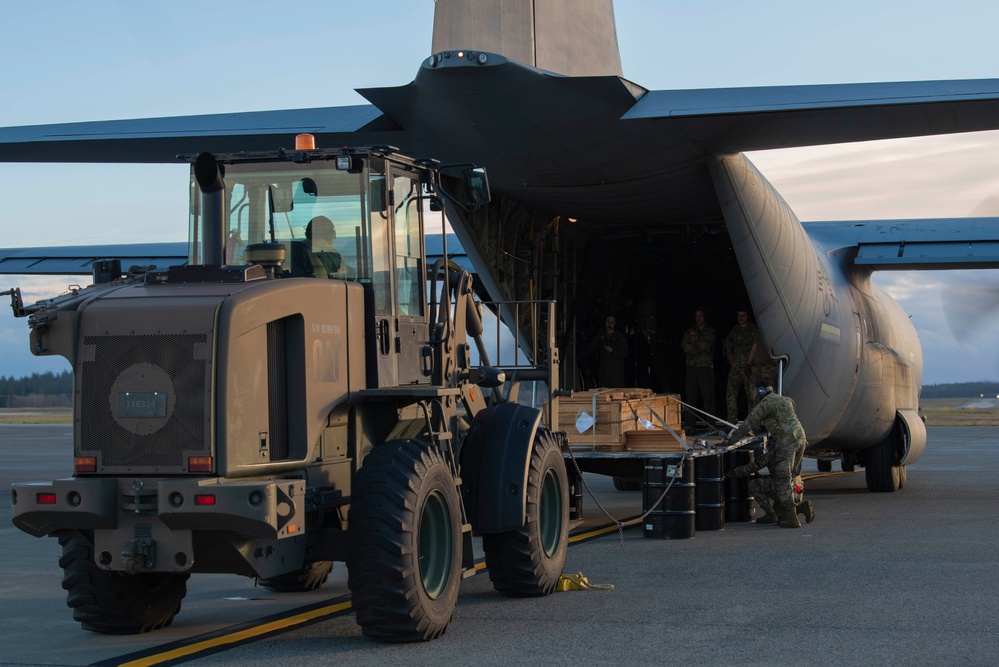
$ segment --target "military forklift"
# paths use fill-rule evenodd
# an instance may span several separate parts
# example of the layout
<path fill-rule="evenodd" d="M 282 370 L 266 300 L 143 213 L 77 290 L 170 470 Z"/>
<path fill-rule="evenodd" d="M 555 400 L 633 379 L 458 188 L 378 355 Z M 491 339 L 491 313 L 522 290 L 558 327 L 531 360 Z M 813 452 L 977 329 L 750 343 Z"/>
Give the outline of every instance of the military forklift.
<path fill-rule="evenodd" d="M 475 572 L 473 534 L 480 537 L 491 581 L 499 594 L 538 597 L 554 591 L 565 561 L 569 509 L 563 435 L 552 430 L 539 409 L 510 400 L 518 394 L 503 369 L 481 354 L 474 366 L 470 339 L 482 351 L 482 311 L 469 274 L 443 257 L 428 268 L 424 242 L 425 225 L 434 211 L 472 211 L 490 201 L 486 171 L 471 164 L 449 165 L 403 157 L 392 146 L 316 150 L 312 136 L 301 135 L 295 150 L 178 156 L 191 163 L 190 253 L 186 266 L 122 268 L 112 260 L 94 263 L 94 285 L 27 306 L 15 299 L 14 313 L 28 317 L 31 348 L 36 355 L 62 355 L 74 368 L 74 475 L 50 482 L 13 484 L 13 523 L 29 535 L 58 537 L 69 607 L 84 629 L 106 634 L 140 633 L 168 626 L 179 611 L 192 573 L 232 573 L 254 578 L 271 591 L 311 591 L 325 583 L 335 560 L 344 562 L 357 621 L 366 636 L 386 642 L 425 641 L 443 634 L 452 618 L 461 579 Z M 557 354 L 553 347 L 524 377 L 557 379 Z"/>

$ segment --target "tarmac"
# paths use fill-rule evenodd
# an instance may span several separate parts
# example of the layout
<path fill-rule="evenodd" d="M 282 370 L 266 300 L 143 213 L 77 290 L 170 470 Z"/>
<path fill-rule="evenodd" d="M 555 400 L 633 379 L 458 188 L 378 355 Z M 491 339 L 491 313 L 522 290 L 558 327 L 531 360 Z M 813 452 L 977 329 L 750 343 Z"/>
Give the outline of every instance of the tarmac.
<path fill-rule="evenodd" d="M 192 575 L 182 610 L 170 628 L 141 636 L 107 636 L 82 631 L 65 604 L 55 539 L 30 537 L 11 526 L 9 504 L 0 505 L 0 538 L 8 551 L 0 566 L 0 665 L 273 665 L 495 664 L 600 665 L 675 663 L 691 665 L 764 665 L 802 663 L 812 665 L 993 665 L 999 649 L 999 429 L 930 427 L 927 451 L 909 470 L 907 487 L 897 493 L 873 494 L 866 490 L 863 470 L 820 474 L 809 460 L 805 495 L 815 503 L 817 520 L 796 530 L 729 522 L 722 530 L 698 531 L 692 539 L 650 539 L 638 525 L 620 531 L 608 522 L 589 495 L 583 501 L 584 522 L 574 528 L 586 537 L 570 544 L 565 570 L 614 589 L 560 592 L 544 598 L 512 599 L 495 594 L 486 572 L 463 581 L 455 616 L 443 638 L 423 644 L 383 645 L 364 638 L 350 613 L 343 565 L 338 563 L 329 582 L 317 592 L 277 595 L 235 575 Z M 68 475 L 72 454 L 70 425 L 0 426 L 0 483 L 47 480 Z M 588 484 L 607 511 L 620 520 L 641 514 L 642 491 L 616 491 L 608 477 L 587 474 Z"/>

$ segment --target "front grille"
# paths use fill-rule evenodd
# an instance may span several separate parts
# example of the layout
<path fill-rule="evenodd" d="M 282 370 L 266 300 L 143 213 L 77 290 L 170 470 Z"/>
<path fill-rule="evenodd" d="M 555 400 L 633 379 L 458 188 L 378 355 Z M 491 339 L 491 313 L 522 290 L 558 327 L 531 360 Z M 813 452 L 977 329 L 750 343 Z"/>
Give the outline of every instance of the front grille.
<path fill-rule="evenodd" d="M 78 451 L 80 455 L 98 455 L 98 471 L 107 473 L 144 472 L 165 474 L 186 472 L 186 457 L 211 455 L 208 418 L 209 400 L 207 389 L 209 385 L 208 335 L 203 334 L 165 334 L 167 335 L 84 336 L 84 347 L 92 346 L 94 351 L 83 356 L 89 360 L 81 363 L 78 398 L 79 429 Z M 149 364 L 163 370 L 172 383 L 172 410 L 162 427 L 148 434 L 138 434 L 119 423 L 112 411 L 112 404 L 117 398 L 112 395 L 112 388 L 121 373 L 136 364 Z"/>

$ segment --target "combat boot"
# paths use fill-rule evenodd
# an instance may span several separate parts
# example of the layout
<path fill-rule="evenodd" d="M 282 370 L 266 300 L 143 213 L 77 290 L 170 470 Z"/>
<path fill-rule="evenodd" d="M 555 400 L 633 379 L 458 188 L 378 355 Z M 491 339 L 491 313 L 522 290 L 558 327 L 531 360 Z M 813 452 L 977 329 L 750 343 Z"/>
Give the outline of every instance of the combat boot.
<path fill-rule="evenodd" d="M 800 522 L 798 519 L 795 509 L 792 507 L 791 509 L 782 511 L 779 517 L 779 526 L 786 528 L 800 528 L 801 526 Z"/>
<path fill-rule="evenodd" d="M 763 516 L 756 518 L 756 524 L 760 525 L 773 524 L 778 524 L 778 518 L 776 514 L 772 511 L 766 511 Z"/>
<path fill-rule="evenodd" d="M 804 516 L 806 523 L 810 524 L 814 521 L 815 517 L 814 509 L 811 500 L 806 500 L 796 505 L 796 513 Z"/>

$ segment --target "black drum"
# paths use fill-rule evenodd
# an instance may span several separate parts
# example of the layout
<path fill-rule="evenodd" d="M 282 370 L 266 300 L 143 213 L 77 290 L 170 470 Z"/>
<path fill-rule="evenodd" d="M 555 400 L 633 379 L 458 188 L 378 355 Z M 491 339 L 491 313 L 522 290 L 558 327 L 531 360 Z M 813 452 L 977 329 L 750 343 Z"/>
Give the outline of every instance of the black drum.
<path fill-rule="evenodd" d="M 732 522 L 750 522 L 754 520 L 754 498 L 748 493 L 748 477 L 741 478 L 729 478 L 725 480 L 724 488 L 725 500 L 725 521 Z M 730 451 L 724 455 L 724 470 L 728 472 L 741 465 L 751 463 L 754 459 L 754 451 L 746 449 Z"/>
<path fill-rule="evenodd" d="M 696 531 L 719 530 L 724 528 L 725 519 L 724 488 L 724 480 L 722 472 L 722 453 L 711 455 L 695 457 L 695 482 L 696 516 L 695 527 Z"/>
<path fill-rule="evenodd" d="M 649 538 L 670 539 L 689 539 L 694 537 L 695 530 L 694 467 L 692 460 L 682 456 L 645 459 L 643 478 L 643 513 L 654 507 L 644 520 L 644 536 Z M 682 466 L 674 482 L 673 479 L 677 466 Z M 665 491 L 665 497 L 656 504 Z"/>

